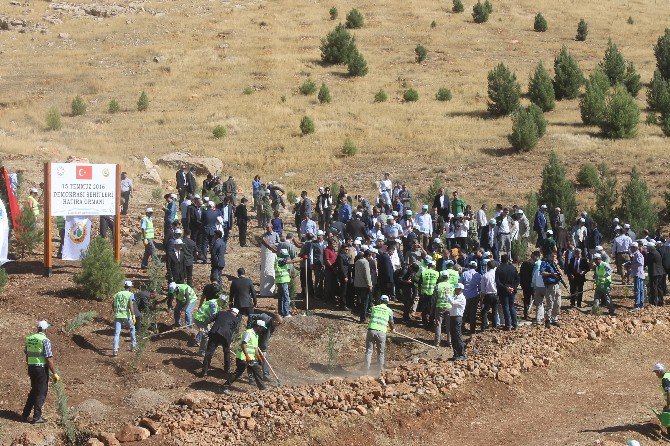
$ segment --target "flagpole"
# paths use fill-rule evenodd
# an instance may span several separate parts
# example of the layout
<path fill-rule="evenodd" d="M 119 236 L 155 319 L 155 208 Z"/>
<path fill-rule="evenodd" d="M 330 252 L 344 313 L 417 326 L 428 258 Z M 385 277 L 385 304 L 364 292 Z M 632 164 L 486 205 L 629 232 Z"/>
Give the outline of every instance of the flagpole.
<path fill-rule="evenodd" d="M 52 277 L 52 237 L 51 206 L 51 161 L 44 164 L 44 189 L 43 193 L 44 201 L 44 257 L 45 277 Z"/>

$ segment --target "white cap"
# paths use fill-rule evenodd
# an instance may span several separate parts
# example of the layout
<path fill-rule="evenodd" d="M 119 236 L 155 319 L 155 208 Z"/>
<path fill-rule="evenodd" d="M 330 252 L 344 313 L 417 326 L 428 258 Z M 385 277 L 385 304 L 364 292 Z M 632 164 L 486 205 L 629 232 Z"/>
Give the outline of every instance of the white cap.
<path fill-rule="evenodd" d="M 460 212 L 456 214 L 456 217 L 459 218 L 464 217 L 464 214 Z"/>
<path fill-rule="evenodd" d="M 666 371 L 665 367 L 663 363 L 656 363 L 654 367 L 654 371 L 664 372 Z M 45 321 L 44 321 L 42 322 L 47 322 Z"/>
<path fill-rule="evenodd" d="M 299 198 L 295 198 L 295 202 L 297 205 L 300 201 L 300 199 Z"/>
<path fill-rule="evenodd" d="M 547 205 L 544 204 L 539 207 L 542 209 L 547 209 Z"/>
<path fill-rule="evenodd" d="M 50 326 L 50 325 L 46 320 L 42 320 L 37 323 L 37 328 L 41 329 L 43 331 L 49 328 Z"/>
<path fill-rule="evenodd" d="M 581 223 L 585 223 L 585 219 L 584 218 L 580 218 L 579 221 Z"/>
<path fill-rule="evenodd" d="M 440 272 L 440 276 L 443 277 L 448 277 L 448 275 L 449 275 L 447 270 L 443 270 Z"/>
<path fill-rule="evenodd" d="M 632 242 L 629 246 L 629 247 L 633 247 L 635 248 L 639 247 L 639 244 L 636 242 Z"/>
<path fill-rule="evenodd" d="M 193 198 L 196 199 L 198 199 L 202 197 L 198 194 L 195 194 Z"/>
<path fill-rule="evenodd" d="M 359 217 L 362 217 L 362 212 L 359 211 L 358 213 L 357 211 L 355 215 Z"/>
<path fill-rule="evenodd" d="M 489 224 L 493 224 L 493 225 L 497 224 L 497 223 L 496 219 L 490 219 L 489 222 Z"/>
<path fill-rule="evenodd" d="M 433 243 L 440 244 L 442 244 L 442 240 L 439 238 L 435 238 L 433 241 Z"/>
<path fill-rule="evenodd" d="M 183 234 L 183 230 L 180 228 L 176 228 L 174 232 L 176 234 Z"/>
<path fill-rule="evenodd" d="M 428 206 L 429 205 L 426 204 L 422 205 L 422 209 L 425 210 L 429 209 L 428 208 Z"/>
<path fill-rule="evenodd" d="M 259 319 L 259 320 L 256 321 L 256 325 L 260 327 L 265 328 L 266 326 L 265 321 Z"/>
<path fill-rule="evenodd" d="M 168 286 L 169 291 L 170 290 L 174 290 L 176 288 L 177 284 L 174 282 L 170 282 Z"/>
<path fill-rule="evenodd" d="M 379 252 L 376 248 L 372 247 L 371 248 L 370 246 L 369 251 L 375 254 L 377 254 Z"/>
<path fill-rule="evenodd" d="M 369 248 L 369 246 L 367 245 L 361 245 L 361 249 L 364 251 L 367 251 Z"/>
<path fill-rule="evenodd" d="M 556 207 L 555 210 L 557 211 L 561 211 L 561 208 L 560 207 Z"/>
<path fill-rule="evenodd" d="M 180 239 L 176 239 L 174 242 L 175 247 L 176 246 L 180 246 L 183 245 L 183 241 Z"/>
<path fill-rule="evenodd" d="M 598 253 L 599 252 L 603 251 L 604 248 L 601 246 L 599 245 L 595 247 L 595 249 Z"/>
<path fill-rule="evenodd" d="M 483 255 L 485 257 L 491 256 L 493 254 L 489 251 L 485 251 Z"/>
<path fill-rule="evenodd" d="M 624 224 L 623 228 L 626 229 L 630 229 L 630 224 Z"/>
<path fill-rule="evenodd" d="M 524 213 L 525 212 L 521 209 L 517 209 L 516 213 L 520 215 L 523 215 Z"/>
<path fill-rule="evenodd" d="M 464 289 L 464 285 L 461 283 L 457 283 L 454 288 L 455 289 L 459 289 L 463 290 Z"/>
<path fill-rule="evenodd" d="M 392 215 L 393 217 L 397 217 L 399 215 L 397 211 L 392 211 Z"/>
<path fill-rule="evenodd" d="M 325 234 L 323 230 L 318 230 L 317 233 L 318 236 L 323 236 Z"/>
<path fill-rule="evenodd" d="M 356 238 L 353 242 L 354 245 L 358 244 L 359 245 L 361 244 L 361 240 L 357 238 L 357 240 Z"/>
<path fill-rule="evenodd" d="M 617 225 L 614 229 L 618 231 L 618 230 L 622 229 L 621 226 Z"/>
<path fill-rule="evenodd" d="M 448 266 L 454 265 L 454 264 L 453 260 L 449 259 L 447 259 L 445 263 Z"/>
<path fill-rule="evenodd" d="M 240 314 L 239 313 L 239 309 L 233 307 L 230 311 L 236 315 Z"/>
<path fill-rule="evenodd" d="M 614 223 L 619 223 L 619 221 L 620 221 L 618 217 L 615 217 L 613 220 Z"/>
<path fill-rule="evenodd" d="M 154 211 L 152 207 L 148 207 L 147 209 L 146 207 L 145 213 L 153 213 Z"/>
<path fill-rule="evenodd" d="M 34 188 L 31 188 L 30 192 L 33 193 L 37 193 L 39 192 L 38 189 L 33 187 Z"/>
<path fill-rule="evenodd" d="M 204 202 L 209 202 L 209 198 L 208 196 L 204 196 L 203 199 Z"/>
<path fill-rule="evenodd" d="M 209 202 L 208 200 L 208 206 L 211 207 L 215 207 L 215 203 L 214 202 L 210 200 Z"/>
<path fill-rule="evenodd" d="M 178 198 L 177 197 L 177 195 L 175 194 L 170 194 L 170 197 L 174 199 Z"/>
<path fill-rule="evenodd" d="M 550 235 L 553 235 L 553 230 L 547 230 L 546 233 Z"/>
<path fill-rule="evenodd" d="M 449 213 L 448 216 L 448 218 L 452 218 L 455 216 L 451 213 Z"/>
<path fill-rule="evenodd" d="M 411 210 L 406 210 L 405 213 L 405 215 L 411 216 L 413 213 L 413 211 Z"/>
<path fill-rule="evenodd" d="M 601 259 L 602 257 L 602 255 L 601 254 L 597 254 L 597 253 L 593 255 L 593 259 L 595 260 L 596 259 Z"/>
<path fill-rule="evenodd" d="M 127 279 L 124 283 L 124 286 L 127 287 L 132 287 L 133 285 L 132 281 L 128 280 Z"/>
<path fill-rule="evenodd" d="M 469 266 L 475 267 L 477 266 L 477 262 L 473 260 L 474 261 L 470 261 L 469 264 Z"/>
<path fill-rule="evenodd" d="M 389 301 L 389 297 L 386 295 L 381 295 L 380 297 L 380 301 L 384 302 L 388 302 Z"/>
<path fill-rule="evenodd" d="M 288 249 L 284 248 L 280 250 L 280 255 L 285 256 L 289 256 L 289 252 Z"/>
<path fill-rule="evenodd" d="M 586 211 L 582 211 L 581 214 L 582 216 L 586 217 L 588 215 Z"/>

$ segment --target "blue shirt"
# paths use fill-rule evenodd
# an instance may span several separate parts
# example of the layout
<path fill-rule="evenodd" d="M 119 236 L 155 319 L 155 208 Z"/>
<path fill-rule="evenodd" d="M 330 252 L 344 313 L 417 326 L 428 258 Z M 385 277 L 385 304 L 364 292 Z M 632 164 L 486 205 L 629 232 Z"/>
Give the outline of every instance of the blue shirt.
<path fill-rule="evenodd" d="M 253 194 L 257 194 L 259 191 L 262 184 L 262 182 L 261 181 L 253 180 L 252 183 Z"/>
<path fill-rule="evenodd" d="M 278 217 L 271 220 L 272 227 L 273 231 L 277 233 L 281 236 L 283 231 L 283 221 Z"/>
<path fill-rule="evenodd" d="M 312 220 L 310 219 L 306 219 L 308 220 L 303 220 L 300 225 L 300 234 L 303 236 L 307 234 L 307 233 L 311 233 L 315 235 L 317 234 L 317 227 L 316 223 Z"/>
<path fill-rule="evenodd" d="M 343 223 L 347 223 L 352 217 L 352 210 L 351 206 L 347 203 L 346 203 L 340 207 L 339 214 L 338 219 L 339 217 L 339 221 Z"/>
<path fill-rule="evenodd" d="M 546 272 L 555 274 L 558 272 L 553 262 L 549 262 L 543 259 L 539 269 L 540 273 Z M 544 282 L 546 286 L 558 284 L 559 280 L 558 278 L 549 276 L 542 276 Z"/>
<path fill-rule="evenodd" d="M 176 203 L 173 200 L 172 202 L 166 203 L 166 205 L 164 209 L 165 217 L 164 226 L 168 226 L 175 220 L 176 216 L 177 207 Z"/>
<path fill-rule="evenodd" d="M 469 269 L 463 272 L 461 276 L 461 282 L 464 286 L 463 295 L 468 299 L 474 298 L 479 296 L 480 294 L 481 275 L 474 267 L 473 269 Z"/>

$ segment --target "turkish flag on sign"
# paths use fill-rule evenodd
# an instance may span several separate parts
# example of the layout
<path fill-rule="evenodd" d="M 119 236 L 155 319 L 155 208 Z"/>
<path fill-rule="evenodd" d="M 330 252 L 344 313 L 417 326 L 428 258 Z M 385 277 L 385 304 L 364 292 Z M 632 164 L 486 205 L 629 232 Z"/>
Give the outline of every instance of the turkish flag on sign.
<path fill-rule="evenodd" d="M 92 166 L 88 165 L 90 166 L 76 166 L 76 179 L 91 180 L 92 178 Z"/>

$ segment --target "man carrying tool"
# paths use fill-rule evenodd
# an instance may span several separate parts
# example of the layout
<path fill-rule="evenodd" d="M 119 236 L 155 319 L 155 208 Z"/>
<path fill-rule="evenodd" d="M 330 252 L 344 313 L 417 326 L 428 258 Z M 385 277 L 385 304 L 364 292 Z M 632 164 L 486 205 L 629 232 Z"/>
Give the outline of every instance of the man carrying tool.
<path fill-rule="evenodd" d="M 257 320 L 253 328 L 247 329 L 242 336 L 241 343 L 236 355 L 236 370 L 233 376 L 224 383 L 224 389 L 226 390 L 243 374 L 246 369 L 250 369 L 257 386 L 261 390 L 265 390 L 265 385 L 262 380 L 262 371 L 257 359 L 259 359 L 263 362 L 264 358 L 258 346 L 259 342 L 259 335 L 266 330 L 266 323 L 262 320 Z"/>
<path fill-rule="evenodd" d="M 448 302 L 447 298 L 453 295 L 454 287 L 450 279 L 449 271 L 454 271 L 453 269 L 441 271 L 439 280 L 435 289 L 431 306 L 433 308 L 435 324 L 434 331 L 435 334 L 434 347 L 440 347 L 443 322 L 446 325 L 445 330 L 447 341 L 447 346 L 450 346 L 450 324 L 449 310 L 451 306 Z"/>
<path fill-rule="evenodd" d="M 593 258 L 595 266 L 594 271 L 595 289 L 593 307 L 593 311 L 597 309 L 601 305 L 607 305 L 610 316 L 614 316 L 615 313 L 614 306 L 611 299 L 612 271 L 611 267 L 607 264 L 603 262 L 600 254 L 595 254 Z"/>
<path fill-rule="evenodd" d="M 670 373 L 666 371 L 665 365 L 661 363 L 657 363 L 654 367 L 654 372 L 659 379 L 660 377 L 661 381 L 660 388 L 665 397 L 665 405 L 663 411 L 668 413 L 670 410 Z"/>
<path fill-rule="evenodd" d="M 380 297 L 380 304 L 376 305 L 371 308 L 371 315 L 368 327 L 366 339 L 366 346 L 365 361 L 366 371 L 370 370 L 373 351 L 374 347 L 377 346 L 378 356 L 378 363 L 380 372 L 384 370 L 385 356 L 385 351 L 386 335 L 389 327 L 394 331 L 393 311 L 387 305 L 389 298 L 386 294 Z"/>
<path fill-rule="evenodd" d="M 220 309 L 225 308 L 227 297 L 223 294 L 218 295 L 209 295 L 205 303 L 201 305 L 199 309 L 193 314 L 193 320 L 198 329 L 198 331 L 195 337 L 195 343 L 200 345 L 198 353 L 201 356 L 205 354 L 208 341 L 207 331 L 212 317 L 216 316 Z"/>
<path fill-rule="evenodd" d="M 208 341 L 203 363 L 203 369 L 200 375 L 202 377 L 206 377 L 213 356 L 219 346 L 223 347 L 224 359 L 224 375 L 228 380 L 230 369 L 230 345 L 233 338 L 237 332 L 240 321 L 239 310 L 234 307 L 228 311 L 221 310 L 217 313 L 212 315 L 208 322 L 213 324 L 208 334 Z"/>
<path fill-rule="evenodd" d="M 124 290 L 120 291 L 113 296 L 113 306 L 115 330 L 112 356 L 117 356 L 122 325 L 124 322 L 129 326 L 131 338 L 131 351 L 135 351 L 136 345 L 136 338 L 135 325 L 136 321 L 135 316 L 134 299 L 134 295 L 130 290 L 134 284 L 128 280 L 124 282 Z"/>
<path fill-rule="evenodd" d="M 42 407 L 45 401 L 48 390 L 48 377 L 49 370 L 52 374 L 54 383 L 58 383 L 61 379 L 55 371 L 50 340 L 46 337 L 45 332 L 50 325 L 44 320 L 37 322 L 37 333 L 27 336 L 25 342 L 25 352 L 28 368 L 28 374 L 30 378 L 31 388 L 22 415 L 23 421 L 28 421 L 31 412 L 33 412 L 32 424 L 39 424 L 47 422 L 42 416 Z"/>
<path fill-rule="evenodd" d="M 256 322 L 256 321 L 261 320 L 265 322 L 266 330 L 259 335 L 259 341 L 258 346 L 263 356 L 264 360 L 262 363 L 263 379 L 265 381 L 269 381 L 270 371 L 267 361 L 269 344 L 270 339 L 273 334 L 275 329 L 283 323 L 283 318 L 278 314 L 254 313 L 248 317 L 247 329 L 252 328 Z M 249 369 L 249 379 L 252 380 L 252 374 Z"/>
<path fill-rule="evenodd" d="M 187 284 L 176 284 L 175 282 L 171 282 L 168 287 L 168 295 L 169 297 L 173 296 L 177 302 L 174 309 L 174 313 L 175 325 L 182 326 L 181 313 L 183 309 L 185 315 L 185 320 L 186 326 L 192 325 L 192 316 L 197 300 L 196 292 Z"/>

